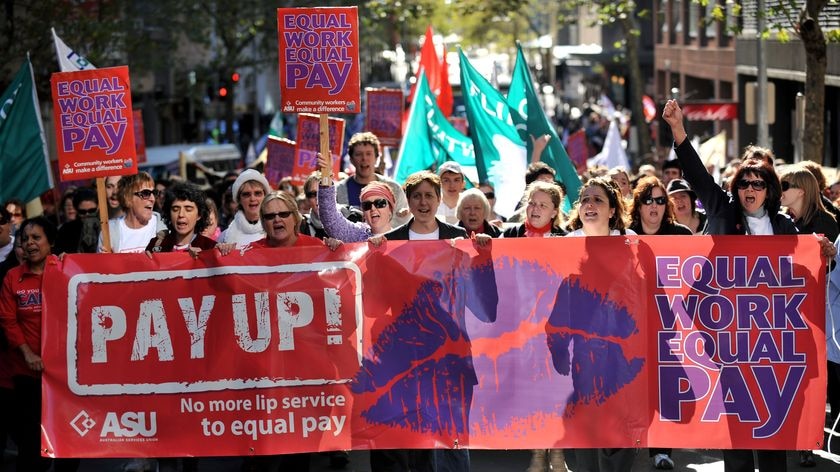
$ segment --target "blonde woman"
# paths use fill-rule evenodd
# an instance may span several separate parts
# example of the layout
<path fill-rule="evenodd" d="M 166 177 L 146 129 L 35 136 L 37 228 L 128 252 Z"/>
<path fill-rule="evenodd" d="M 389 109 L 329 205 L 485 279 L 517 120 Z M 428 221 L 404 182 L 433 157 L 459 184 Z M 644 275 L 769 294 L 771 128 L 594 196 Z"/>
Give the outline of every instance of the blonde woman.
<path fill-rule="evenodd" d="M 814 175 L 803 166 L 796 165 L 783 172 L 780 177 L 782 190 L 781 199 L 781 205 L 786 208 L 788 215 L 792 217 L 797 228 L 803 234 L 815 233 L 822 234 L 830 241 L 835 240 L 840 231 L 833 215 L 827 211 L 821 200 L 818 182 Z"/>

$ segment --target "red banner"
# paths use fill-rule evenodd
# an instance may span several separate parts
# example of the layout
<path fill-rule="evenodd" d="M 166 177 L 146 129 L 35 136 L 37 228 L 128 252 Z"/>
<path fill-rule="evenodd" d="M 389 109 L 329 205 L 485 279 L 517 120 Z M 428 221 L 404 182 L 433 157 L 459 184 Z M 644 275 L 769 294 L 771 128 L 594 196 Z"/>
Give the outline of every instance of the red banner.
<path fill-rule="evenodd" d="M 277 12 L 278 22 L 279 68 L 282 108 L 283 113 L 296 112 L 321 113 L 360 113 L 360 81 L 358 47 L 358 15 L 356 7 L 320 7 L 316 8 L 279 8 Z"/>
<path fill-rule="evenodd" d="M 479 448 L 644 447 L 808 449 L 822 446 L 826 384 L 824 267 L 814 237 L 657 237 L 568 238 L 495 240 L 489 249 L 476 249 L 471 241 L 389 242 L 377 250 L 364 244 L 345 244 L 334 253 L 322 248 L 262 249 L 224 256 L 206 250 L 196 261 L 185 254 L 127 255 L 67 255 L 62 270 L 47 273 L 43 320 L 44 396 L 42 447 L 51 455 L 97 457 L 271 454 L 342 449 L 460 447 Z"/>
<path fill-rule="evenodd" d="M 405 100 L 402 91 L 398 89 L 382 89 L 366 88 L 366 100 L 367 108 L 365 118 L 365 129 L 377 136 L 383 146 L 397 147 L 402 137 L 402 118 Z"/>
<path fill-rule="evenodd" d="M 280 138 L 269 136 L 266 144 L 267 148 L 267 156 L 263 174 L 264 173 L 270 185 L 277 189 L 278 184 L 282 178 L 293 175 L 295 159 L 295 142 L 284 138 Z"/>
<path fill-rule="evenodd" d="M 308 114 L 299 114 L 297 122 L 296 147 L 294 165 L 292 173 L 292 181 L 297 185 L 303 185 L 308 176 L 318 168 L 317 161 L 317 155 L 320 151 L 320 123 L 318 115 Z M 329 140 L 332 157 L 334 177 L 337 179 L 340 168 L 343 147 L 344 129 L 345 123 L 343 119 L 329 117 Z"/>
<path fill-rule="evenodd" d="M 134 174 L 137 170 L 134 130 L 128 67 L 120 67 L 56 73 L 52 75 L 51 82 L 54 108 L 56 112 L 55 127 L 61 181 Z"/>
<path fill-rule="evenodd" d="M 738 119 L 738 104 L 734 102 L 731 103 L 691 103 L 683 105 L 683 113 L 686 119 L 690 121 L 726 121 Z"/>

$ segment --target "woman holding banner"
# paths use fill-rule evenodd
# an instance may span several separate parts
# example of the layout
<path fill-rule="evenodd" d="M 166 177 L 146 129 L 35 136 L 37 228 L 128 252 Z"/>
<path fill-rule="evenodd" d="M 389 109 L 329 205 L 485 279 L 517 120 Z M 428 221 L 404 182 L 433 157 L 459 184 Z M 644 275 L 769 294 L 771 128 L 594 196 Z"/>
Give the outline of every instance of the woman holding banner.
<path fill-rule="evenodd" d="M 666 103 L 662 117 L 669 124 L 674 140 L 674 148 L 685 178 L 696 192 L 708 215 L 707 233 L 725 235 L 773 235 L 798 234 L 797 228 L 788 216 L 780 212 L 782 189 L 780 181 L 767 159 L 745 159 L 731 181 L 732 194 L 720 188 L 706 169 L 696 151 L 690 143 L 683 125 L 683 114 L 676 100 L 670 100 Z M 783 472 L 787 470 L 785 450 L 756 450 L 757 464 L 755 464 L 752 450 L 723 450 L 725 472 L 751 472 L 757 467 L 760 472 Z M 834 246 L 825 237 L 820 239 L 824 256 L 833 258 L 836 253 Z"/>
<path fill-rule="evenodd" d="M 55 226 L 43 216 L 24 220 L 21 226 L 21 241 L 24 257 L 22 264 L 10 270 L 4 279 L 0 295 L 0 321 L 12 351 L 11 359 L 14 404 L 16 416 L 15 426 L 19 431 L 17 471 L 36 472 L 49 470 L 52 461 L 40 455 L 41 417 L 41 375 L 44 369 L 41 353 L 42 280 L 46 271 L 60 270 L 60 261 L 51 253 L 57 233 Z M 75 471 L 80 463 L 78 459 L 56 459 L 55 471 Z"/>

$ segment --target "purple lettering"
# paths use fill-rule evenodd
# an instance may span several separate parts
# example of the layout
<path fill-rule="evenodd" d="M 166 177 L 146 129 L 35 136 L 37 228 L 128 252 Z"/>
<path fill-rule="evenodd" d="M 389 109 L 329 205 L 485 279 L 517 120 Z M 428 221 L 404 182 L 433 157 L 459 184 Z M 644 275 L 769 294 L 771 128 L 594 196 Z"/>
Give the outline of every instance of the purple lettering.
<path fill-rule="evenodd" d="M 300 81 L 305 79 L 309 70 L 309 66 L 298 64 L 286 64 L 286 73 L 285 75 L 288 88 L 298 88 Z"/>
<path fill-rule="evenodd" d="M 793 363 L 797 362 L 802 363 L 806 362 L 806 357 L 804 353 L 796 352 L 796 332 L 792 331 L 782 331 L 781 335 L 782 357 L 784 362 Z"/>
<path fill-rule="evenodd" d="M 746 274 L 747 258 L 742 256 L 728 257 L 723 256 L 715 258 L 717 286 L 721 288 L 727 288 L 744 287 L 746 284 Z M 732 263 L 730 266 L 730 259 Z"/>
<path fill-rule="evenodd" d="M 774 435 L 780 430 L 786 419 L 791 406 L 800 386 L 806 370 L 806 366 L 789 366 L 781 389 L 777 381 L 775 370 L 773 366 L 753 366 L 752 370 L 757 382 L 768 412 L 768 419 L 760 426 L 753 429 L 753 438 L 766 438 Z"/>
<path fill-rule="evenodd" d="M 660 363 L 669 362 L 682 362 L 683 356 L 679 353 L 680 347 L 679 343 L 682 338 L 681 332 L 671 331 L 661 331 L 657 333 L 658 337 L 658 345 L 659 361 Z"/>
<path fill-rule="evenodd" d="M 720 293 L 718 289 L 714 288 L 710 285 L 714 279 L 715 271 L 710 261 L 704 257 L 700 256 L 691 256 L 685 260 L 682 266 L 682 270 L 681 274 L 684 281 L 695 290 L 705 294 L 715 294 Z"/>
<path fill-rule="evenodd" d="M 722 415 L 734 415 L 742 422 L 756 422 L 760 420 L 745 380 L 738 366 L 722 366 L 717 382 L 712 390 L 710 400 L 702 417 L 702 421 L 720 421 Z"/>
<path fill-rule="evenodd" d="M 747 363 L 749 358 L 750 344 L 750 331 L 737 331 L 733 333 L 728 331 L 722 331 L 717 334 L 717 352 L 718 358 L 722 364 L 732 364 L 740 362 Z"/>
<path fill-rule="evenodd" d="M 712 330 L 717 330 L 724 329 L 731 325 L 735 317 L 733 304 L 729 299 L 721 295 L 711 295 L 701 299 L 699 304 L 697 317 L 703 326 Z M 714 316 L 717 312 L 717 317 Z"/>
<path fill-rule="evenodd" d="M 738 318 L 737 319 L 737 325 L 738 329 L 749 329 L 753 326 L 759 329 L 770 329 L 770 321 L 768 315 L 770 304 L 769 300 L 763 295 L 738 295 L 736 298 Z"/>
<path fill-rule="evenodd" d="M 107 149 L 106 154 L 111 155 L 118 151 L 122 144 L 127 127 L 126 123 L 105 124 L 103 127 L 111 143 L 110 148 Z"/>
<path fill-rule="evenodd" d="M 657 288 L 681 287 L 681 280 L 679 277 L 679 258 L 674 256 L 665 256 L 656 258 Z"/>
<path fill-rule="evenodd" d="M 773 294 L 773 315 L 774 321 L 772 326 L 776 329 L 783 329 L 787 328 L 800 329 L 809 329 L 801 315 L 800 308 L 801 304 L 805 301 L 806 294 L 798 293 L 791 296 L 789 301 L 788 296 L 784 294 Z"/>
<path fill-rule="evenodd" d="M 779 276 L 781 285 L 787 287 L 805 287 L 805 278 L 801 277 L 797 278 L 793 276 L 793 264 L 791 256 L 783 256 L 779 258 Z"/>
<path fill-rule="evenodd" d="M 703 398 L 708 394 L 711 382 L 708 373 L 702 368 L 695 366 L 659 366 L 659 405 L 660 419 L 664 421 L 682 421 L 682 404 L 688 402 L 694 402 Z"/>
<path fill-rule="evenodd" d="M 781 357 L 771 331 L 760 331 L 757 335 L 750 358 L 750 362 L 757 363 L 765 359 L 773 363 L 777 363 L 781 362 Z"/>
<path fill-rule="evenodd" d="M 327 66 L 332 74 L 332 76 L 335 80 L 335 85 L 329 92 L 330 95 L 334 95 L 339 93 L 344 89 L 351 70 L 352 70 L 351 64 L 345 63 L 340 64 L 338 63 L 328 63 Z"/>
<path fill-rule="evenodd" d="M 75 145 L 80 142 L 84 141 L 85 134 L 82 129 L 71 128 L 67 128 L 62 130 L 63 141 L 63 152 L 70 152 L 74 151 Z"/>
<path fill-rule="evenodd" d="M 718 369 L 718 366 L 711 360 L 715 357 L 716 346 L 715 341 L 711 334 L 701 331 L 692 331 L 685 335 L 684 349 L 684 353 L 687 358 L 694 363 L 712 370 Z"/>
<path fill-rule="evenodd" d="M 750 275 L 748 285 L 751 287 L 755 287 L 760 284 L 764 284 L 768 287 L 777 287 L 780 285 L 778 280 L 776 278 L 772 265 L 767 256 L 761 256 L 757 258 Z"/>

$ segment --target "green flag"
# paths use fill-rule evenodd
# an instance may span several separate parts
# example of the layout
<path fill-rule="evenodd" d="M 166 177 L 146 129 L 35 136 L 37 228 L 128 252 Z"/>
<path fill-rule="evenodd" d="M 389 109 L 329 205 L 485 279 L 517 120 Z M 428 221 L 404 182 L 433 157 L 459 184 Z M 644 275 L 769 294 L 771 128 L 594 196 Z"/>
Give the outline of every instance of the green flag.
<path fill-rule="evenodd" d="M 479 73 L 472 66 L 463 51 L 459 51 L 461 84 L 467 117 L 470 125 L 470 133 L 475 149 L 476 162 L 480 181 L 492 183 L 497 197 L 494 209 L 496 213 L 510 218 L 525 189 L 524 177 L 527 167 L 526 148 L 515 126 L 512 116 L 516 111 L 510 107 L 505 97 L 497 90 Z"/>
<path fill-rule="evenodd" d="M 425 78 L 425 74 L 421 74 L 416 90 L 416 95 L 411 105 L 404 135 L 399 151 L 399 157 L 395 173 L 395 180 L 401 183 L 414 172 L 425 170 L 433 170 L 449 159 L 459 163 L 468 178 L 473 180 L 477 179 L 476 165 L 472 141 L 452 126 L 440 110 Z"/>
<path fill-rule="evenodd" d="M 553 125 L 543 111 L 536 93 L 528 66 L 520 45 L 516 45 L 518 51 L 507 100 L 520 114 L 514 114 L 514 119 L 520 131 L 521 139 L 526 143 L 528 151 L 527 156 L 531 156 L 533 148 L 532 136 L 536 138 L 547 134 L 551 136 L 549 143 L 540 156 L 540 160 L 553 168 L 556 172 L 555 180 L 564 184 L 567 194 L 564 206 L 565 211 L 570 210 L 574 201 L 576 201 L 581 184 L 575 167 L 569 158 Z"/>
<path fill-rule="evenodd" d="M 0 183 L 0 201 L 17 198 L 25 202 L 32 200 L 53 186 L 52 178 L 49 169 L 49 161 L 37 94 L 34 84 L 34 77 L 28 56 L 13 81 L 0 98 Z"/>

